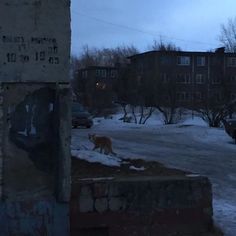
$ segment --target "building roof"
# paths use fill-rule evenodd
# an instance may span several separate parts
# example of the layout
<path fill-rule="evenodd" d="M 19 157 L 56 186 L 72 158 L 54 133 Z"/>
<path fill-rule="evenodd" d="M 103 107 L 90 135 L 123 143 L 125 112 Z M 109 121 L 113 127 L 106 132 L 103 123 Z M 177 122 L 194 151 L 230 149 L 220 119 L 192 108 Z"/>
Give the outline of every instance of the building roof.
<path fill-rule="evenodd" d="M 208 51 L 210 52 L 196 51 L 172 51 L 156 50 L 148 51 L 141 53 L 132 55 L 126 58 L 130 59 L 141 56 L 150 55 L 160 54 L 163 55 L 194 55 L 192 54 L 199 55 L 215 55 L 222 54 L 232 56 L 236 56 L 236 53 L 226 52 L 225 53 L 223 48 L 219 48 L 214 51 L 215 52 Z"/>
<path fill-rule="evenodd" d="M 85 67 L 79 70 L 89 70 L 104 69 L 119 69 L 117 67 L 111 66 L 89 66 Z"/>

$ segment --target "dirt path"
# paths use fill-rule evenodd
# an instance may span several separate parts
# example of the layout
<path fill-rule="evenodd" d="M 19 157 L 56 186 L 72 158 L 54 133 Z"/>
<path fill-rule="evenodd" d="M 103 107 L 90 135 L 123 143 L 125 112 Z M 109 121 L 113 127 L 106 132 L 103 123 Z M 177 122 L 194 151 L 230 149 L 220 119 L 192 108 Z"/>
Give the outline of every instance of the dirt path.
<path fill-rule="evenodd" d="M 207 130 L 203 127 L 193 127 L 161 127 L 142 130 L 138 128 L 124 129 L 118 129 L 114 130 L 110 128 L 104 129 L 104 127 L 95 126 L 92 130 L 77 130 L 73 131 L 74 136 L 79 136 L 83 140 L 87 140 L 87 132 L 93 132 L 106 134 L 112 137 L 114 141 L 114 147 L 115 151 L 124 156 L 128 153 L 131 158 L 145 157 L 146 160 L 153 161 L 159 161 L 167 166 L 195 172 L 209 177 L 213 185 L 214 211 L 215 222 L 223 229 L 226 236 L 236 236 L 236 148 L 230 143 L 226 146 L 219 143 L 211 142 L 203 142 L 207 137 Z M 198 136 L 193 135 L 196 130 Z"/>

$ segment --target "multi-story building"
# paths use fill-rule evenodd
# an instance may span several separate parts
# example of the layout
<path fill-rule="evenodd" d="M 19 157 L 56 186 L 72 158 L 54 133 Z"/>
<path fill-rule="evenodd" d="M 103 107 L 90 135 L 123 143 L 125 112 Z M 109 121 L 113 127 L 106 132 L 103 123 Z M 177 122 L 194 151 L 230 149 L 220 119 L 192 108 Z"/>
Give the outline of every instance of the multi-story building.
<path fill-rule="evenodd" d="M 150 51 L 129 57 L 132 73 L 138 83 L 145 82 L 147 80 L 153 82 L 154 86 L 159 86 L 161 90 L 167 92 L 168 88 L 174 89 L 175 99 L 178 105 L 190 107 L 195 106 L 201 106 L 208 102 L 220 103 L 224 100 L 231 100 L 236 99 L 236 53 L 225 53 L 224 48 L 220 48 L 213 52 L 197 52 L 175 51 Z M 167 100 L 166 96 L 163 100 Z"/>
<path fill-rule="evenodd" d="M 79 98 L 82 103 L 89 108 L 94 109 L 101 109 L 106 108 L 111 106 L 113 101 L 116 99 L 116 94 L 113 88 L 116 86 L 118 75 L 118 70 L 116 67 L 98 66 L 91 66 L 86 68 L 78 70 L 78 90 Z"/>

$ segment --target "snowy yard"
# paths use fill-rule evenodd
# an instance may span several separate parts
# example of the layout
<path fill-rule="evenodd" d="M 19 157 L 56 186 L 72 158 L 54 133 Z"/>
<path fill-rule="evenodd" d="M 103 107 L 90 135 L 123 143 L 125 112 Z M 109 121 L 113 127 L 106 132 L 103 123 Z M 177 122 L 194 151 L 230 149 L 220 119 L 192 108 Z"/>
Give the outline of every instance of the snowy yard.
<path fill-rule="evenodd" d="M 96 118 L 94 126 L 90 129 L 74 129 L 72 132 L 72 154 L 90 162 L 99 162 L 105 165 L 115 166 L 119 166 L 123 158 L 135 159 L 140 158 L 149 161 L 158 161 L 169 167 L 172 167 L 194 172 L 209 177 L 213 185 L 213 198 L 214 216 L 216 224 L 222 228 L 226 236 L 236 236 L 236 146 L 233 141 L 225 132 L 223 128 L 209 128 L 200 118 L 194 117 L 190 117 L 178 124 L 174 125 L 163 125 L 160 119 L 154 116 L 144 125 L 139 125 L 131 123 L 124 123 L 118 119 L 122 116 L 119 114 L 113 116 L 113 119 Z M 88 133 L 94 133 L 108 136 L 112 138 L 114 151 L 118 154 L 117 157 L 108 156 L 98 153 L 98 151 L 91 151 L 93 145 L 88 139 Z"/>

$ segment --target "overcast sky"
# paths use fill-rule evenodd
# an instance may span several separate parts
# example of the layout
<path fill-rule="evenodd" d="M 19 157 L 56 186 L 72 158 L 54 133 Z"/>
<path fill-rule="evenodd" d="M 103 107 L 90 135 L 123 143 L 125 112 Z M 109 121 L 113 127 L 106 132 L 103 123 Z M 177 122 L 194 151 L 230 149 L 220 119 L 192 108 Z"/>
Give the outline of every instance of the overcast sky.
<path fill-rule="evenodd" d="M 196 51 L 206 51 L 220 46 L 218 38 L 221 24 L 226 23 L 228 19 L 236 16 L 236 0 L 71 0 L 72 32 L 72 54 L 78 55 L 84 45 L 100 48 L 108 47 L 109 48 L 121 45 L 134 45 L 141 51 L 146 51 L 152 43 L 154 39 L 159 40 L 161 36 L 164 41 L 173 42 L 183 50 Z"/>

